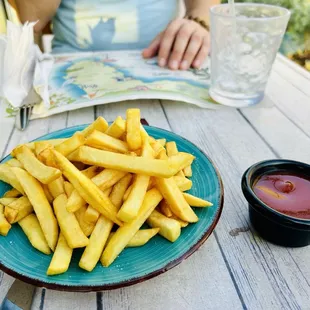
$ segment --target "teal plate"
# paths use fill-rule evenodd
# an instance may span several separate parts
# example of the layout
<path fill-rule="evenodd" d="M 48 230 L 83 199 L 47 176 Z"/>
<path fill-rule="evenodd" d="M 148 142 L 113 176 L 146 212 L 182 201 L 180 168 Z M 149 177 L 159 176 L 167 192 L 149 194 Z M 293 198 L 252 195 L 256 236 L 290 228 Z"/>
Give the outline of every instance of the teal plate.
<path fill-rule="evenodd" d="M 209 158 L 198 148 L 190 142 L 173 133 L 157 128 L 146 126 L 148 133 L 155 138 L 165 138 L 169 141 L 176 141 L 179 150 L 193 154 L 196 158 L 192 166 L 193 172 L 193 186 L 189 193 L 212 202 L 214 206 L 207 208 L 194 208 L 199 218 L 199 223 L 191 224 L 182 229 L 182 234 L 176 242 L 172 243 L 159 236 L 155 236 L 144 247 L 125 249 L 110 267 L 106 268 L 99 263 L 91 273 L 78 268 L 78 262 L 84 250 L 75 250 L 69 269 L 66 273 L 55 276 L 47 276 L 46 271 L 52 257 L 43 254 L 33 248 L 18 225 L 13 226 L 6 237 L 0 236 L 0 268 L 7 273 L 14 277 L 37 286 L 41 286 L 51 289 L 70 291 L 98 291 L 118 288 L 141 282 L 156 276 L 176 266 L 198 249 L 207 239 L 215 227 L 220 217 L 223 205 L 223 187 L 219 173 Z M 85 124 L 51 133 L 36 140 L 44 140 L 71 137 L 75 132 L 84 129 Z M 0 197 L 10 188 L 7 184 L 0 182 Z M 6 156 L 3 162 L 11 158 Z"/>

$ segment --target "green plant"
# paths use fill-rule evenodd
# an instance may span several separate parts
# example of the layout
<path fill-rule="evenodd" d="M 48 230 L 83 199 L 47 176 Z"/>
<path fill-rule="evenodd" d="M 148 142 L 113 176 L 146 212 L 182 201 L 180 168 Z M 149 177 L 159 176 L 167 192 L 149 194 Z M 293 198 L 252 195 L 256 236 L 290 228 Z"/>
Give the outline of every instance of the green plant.
<path fill-rule="evenodd" d="M 262 3 L 281 6 L 286 8 L 290 10 L 292 15 L 289 22 L 287 31 L 292 37 L 296 41 L 301 42 L 309 47 L 310 43 L 309 35 L 310 31 L 310 0 L 251 0 L 251 2 L 258 3 Z M 240 2 L 248 2 L 248 0 L 241 0 Z M 223 2 L 227 2 L 226 0 Z"/>

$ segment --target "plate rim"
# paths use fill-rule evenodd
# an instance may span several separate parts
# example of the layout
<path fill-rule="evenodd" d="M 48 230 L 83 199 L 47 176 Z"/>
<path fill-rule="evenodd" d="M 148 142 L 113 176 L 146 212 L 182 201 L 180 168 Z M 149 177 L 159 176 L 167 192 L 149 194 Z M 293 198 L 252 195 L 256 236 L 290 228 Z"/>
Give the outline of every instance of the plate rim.
<path fill-rule="evenodd" d="M 147 125 L 143 125 L 144 127 L 148 127 L 176 135 L 183 140 L 192 145 L 209 160 L 214 169 L 219 182 L 220 189 L 219 202 L 219 207 L 216 213 L 214 220 L 211 225 L 197 242 L 193 245 L 181 256 L 168 263 L 163 267 L 145 275 L 131 279 L 112 284 L 94 285 L 71 285 L 51 283 L 46 282 L 43 280 L 39 280 L 20 273 L 6 266 L 0 262 L 0 270 L 15 278 L 32 285 L 58 291 L 75 292 L 94 292 L 118 289 L 144 282 L 166 272 L 180 264 L 198 250 L 206 241 L 214 230 L 221 216 L 224 203 L 224 188 L 222 178 L 217 167 L 208 155 L 191 141 L 171 131 L 158 127 Z M 88 124 L 82 124 L 69 127 L 48 133 L 29 142 L 33 142 L 50 134 L 55 134 L 60 133 L 63 131 L 90 125 Z M 10 156 L 10 153 L 0 161 L 0 164 Z"/>

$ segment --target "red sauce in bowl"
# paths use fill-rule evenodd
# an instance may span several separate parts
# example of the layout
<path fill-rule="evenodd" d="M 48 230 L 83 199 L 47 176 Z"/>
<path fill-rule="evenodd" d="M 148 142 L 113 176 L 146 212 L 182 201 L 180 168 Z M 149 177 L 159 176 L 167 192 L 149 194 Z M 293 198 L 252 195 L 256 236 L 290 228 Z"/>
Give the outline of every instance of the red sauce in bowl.
<path fill-rule="evenodd" d="M 280 174 L 271 174 L 263 176 L 257 180 L 253 187 L 253 189 L 258 198 L 271 208 L 289 216 L 304 219 L 310 219 L 310 179 L 300 175 Z"/>

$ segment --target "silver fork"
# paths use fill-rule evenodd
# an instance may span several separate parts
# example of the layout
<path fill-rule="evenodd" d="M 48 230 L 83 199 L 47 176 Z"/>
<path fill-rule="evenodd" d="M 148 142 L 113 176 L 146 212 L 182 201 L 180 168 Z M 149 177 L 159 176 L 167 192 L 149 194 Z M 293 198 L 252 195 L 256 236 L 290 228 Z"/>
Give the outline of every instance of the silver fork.
<path fill-rule="evenodd" d="M 20 130 L 23 131 L 26 129 L 29 123 L 33 108 L 35 104 L 27 104 L 29 105 L 22 106 L 22 107 L 18 109 L 15 119 L 15 127 Z"/>
<path fill-rule="evenodd" d="M 20 130 L 22 131 L 26 129 L 29 123 L 31 117 L 32 111 L 34 106 L 41 101 L 41 99 L 39 95 L 35 92 L 33 88 L 29 91 L 29 92 L 27 96 L 23 101 L 23 103 L 21 107 L 15 110 L 17 110 L 17 111 L 15 119 L 15 127 Z"/>

